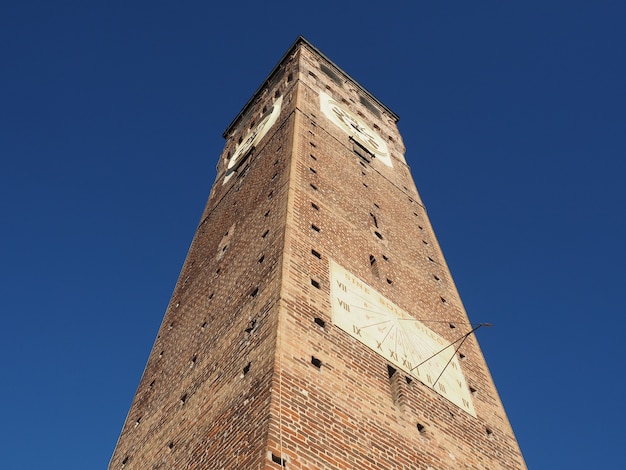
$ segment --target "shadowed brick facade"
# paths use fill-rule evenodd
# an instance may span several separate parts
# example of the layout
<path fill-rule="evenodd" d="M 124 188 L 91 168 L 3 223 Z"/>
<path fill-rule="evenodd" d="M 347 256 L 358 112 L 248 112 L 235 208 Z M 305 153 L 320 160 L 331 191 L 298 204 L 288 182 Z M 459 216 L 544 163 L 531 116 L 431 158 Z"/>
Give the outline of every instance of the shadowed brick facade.
<path fill-rule="evenodd" d="M 110 469 L 526 469 L 513 433 L 474 335 L 468 335 L 456 355 L 470 392 L 476 416 L 466 412 L 333 324 L 331 289 L 331 262 L 337 263 L 406 312 L 422 312 L 419 319 L 440 336 L 453 343 L 472 329 L 405 161 L 403 142 L 396 125 L 398 117 L 306 41 L 299 37 L 224 134 L 226 144 L 218 164 L 218 174 L 110 463 Z M 386 139 L 392 167 L 366 152 L 320 110 L 320 93 L 326 93 Z M 241 151 L 251 130 L 271 114 L 275 120 L 245 153 Z"/>

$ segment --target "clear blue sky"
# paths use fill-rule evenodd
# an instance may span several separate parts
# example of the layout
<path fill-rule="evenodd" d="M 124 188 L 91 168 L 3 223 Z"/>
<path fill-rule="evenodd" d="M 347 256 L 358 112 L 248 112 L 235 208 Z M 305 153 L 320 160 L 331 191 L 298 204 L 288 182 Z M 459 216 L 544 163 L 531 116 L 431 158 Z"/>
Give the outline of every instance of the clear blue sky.
<path fill-rule="evenodd" d="M 0 201 L 2 205 L 0 267 L 1 314 L 0 467 L 8 469 L 103 469 L 108 463 L 211 186 L 223 141 L 221 133 L 300 33 L 399 115 L 408 161 L 471 319 L 496 325 L 477 334 L 530 469 L 626 469 L 625 341 L 626 189 L 626 1 L 400 1 L 230 2 L 186 1 L 18 1 L 0 5 Z"/>

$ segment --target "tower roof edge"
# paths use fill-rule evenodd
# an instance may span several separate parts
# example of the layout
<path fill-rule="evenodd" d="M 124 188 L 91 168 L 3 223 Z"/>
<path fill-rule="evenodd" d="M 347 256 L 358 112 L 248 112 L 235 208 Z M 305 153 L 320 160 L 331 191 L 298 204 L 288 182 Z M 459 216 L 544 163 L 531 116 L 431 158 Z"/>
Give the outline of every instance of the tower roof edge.
<path fill-rule="evenodd" d="M 330 59 L 309 41 L 300 34 L 280 59 L 243 107 L 237 115 L 226 128 L 222 135 L 225 139 L 230 131 L 253 102 L 259 93 L 271 79 L 280 68 L 287 58 L 295 52 L 300 47 L 305 46 L 312 50 L 315 54 L 319 56 L 330 64 L 352 82 L 369 98 L 382 108 L 397 122 L 399 121 L 399 116 L 385 105 L 360 84 L 340 67 L 338 66 Z"/>

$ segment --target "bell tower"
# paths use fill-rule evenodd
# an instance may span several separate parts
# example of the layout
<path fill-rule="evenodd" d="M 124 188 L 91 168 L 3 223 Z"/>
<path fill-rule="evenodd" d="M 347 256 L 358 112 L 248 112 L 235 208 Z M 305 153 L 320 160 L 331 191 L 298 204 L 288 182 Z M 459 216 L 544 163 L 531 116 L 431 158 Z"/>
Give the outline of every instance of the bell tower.
<path fill-rule="evenodd" d="M 398 117 L 306 40 L 299 37 L 224 133 L 226 141 L 215 181 L 109 466 L 113 469 L 449 469 L 522 469 L 527 468 L 475 337 L 476 326 L 469 321 L 404 158 L 405 149 L 397 127 Z"/>

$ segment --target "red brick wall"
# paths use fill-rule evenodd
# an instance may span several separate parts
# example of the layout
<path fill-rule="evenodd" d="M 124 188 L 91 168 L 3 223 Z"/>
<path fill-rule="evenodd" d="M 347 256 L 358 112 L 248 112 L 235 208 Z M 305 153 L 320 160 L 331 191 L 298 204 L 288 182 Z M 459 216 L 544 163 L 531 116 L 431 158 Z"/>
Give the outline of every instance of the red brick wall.
<path fill-rule="evenodd" d="M 218 174 L 110 464 L 110 468 L 183 468 L 234 469 L 281 468 L 281 457 L 286 468 L 305 469 L 526 468 L 481 353 L 473 335 L 463 345 L 461 366 L 473 394 L 477 417 L 470 415 L 416 380 L 409 381 L 400 369 L 390 378 L 387 361 L 333 325 L 330 307 L 329 260 L 333 259 L 401 307 L 425 319 L 440 321 L 427 325 L 451 342 L 468 329 L 468 320 L 403 156 L 404 148 L 393 114 L 305 42 L 296 43 L 226 133 L 227 142 L 218 166 Z M 355 154 L 346 134 L 325 118 L 319 107 L 320 90 L 343 103 L 386 138 L 394 161 L 392 169 L 375 160 L 368 164 Z M 284 97 L 280 118 L 229 182 L 222 184 L 228 161 L 239 141 L 279 96 Z M 376 257 L 376 270 L 370 266 L 370 256 Z"/>

